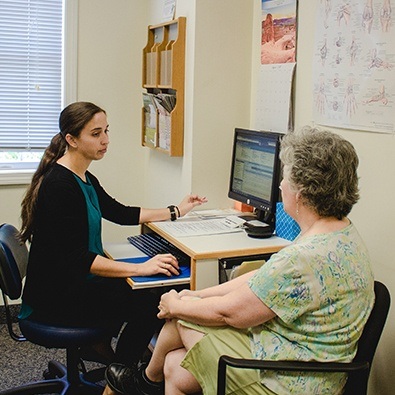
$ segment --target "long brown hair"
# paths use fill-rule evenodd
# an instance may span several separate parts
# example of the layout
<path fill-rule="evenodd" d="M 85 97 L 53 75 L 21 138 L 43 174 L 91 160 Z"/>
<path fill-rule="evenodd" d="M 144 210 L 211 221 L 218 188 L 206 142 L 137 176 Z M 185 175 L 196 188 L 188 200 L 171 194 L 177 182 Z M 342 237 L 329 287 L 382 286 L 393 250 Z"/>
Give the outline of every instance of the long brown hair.
<path fill-rule="evenodd" d="M 96 113 L 105 112 L 104 110 L 92 103 L 88 102 L 76 102 L 69 105 L 60 113 L 59 122 L 59 128 L 60 132 L 53 137 L 49 145 L 45 150 L 37 169 L 32 178 L 31 183 L 26 192 L 21 205 L 21 214 L 22 224 L 20 233 L 20 237 L 23 242 L 32 240 L 34 224 L 35 211 L 38 194 L 42 181 L 44 177 L 58 160 L 65 154 L 68 146 L 65 137 L 68 133 L 77 139 L 85 126 L 93 117 Z"/>

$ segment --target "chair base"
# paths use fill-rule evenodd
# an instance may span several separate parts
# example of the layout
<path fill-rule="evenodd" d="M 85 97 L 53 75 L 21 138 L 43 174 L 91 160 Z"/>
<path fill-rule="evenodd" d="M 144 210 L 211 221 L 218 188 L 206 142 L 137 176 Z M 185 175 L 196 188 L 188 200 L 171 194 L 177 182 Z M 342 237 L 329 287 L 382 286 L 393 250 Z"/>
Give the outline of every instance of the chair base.
<path fill-rule="evenodd" d="M 73 395 L 100 395 L 103 393 L 104 387 L 96 383 L 104 379 L 104 372 L 105 368 L 96 369 L 86 373 L 79 374 L 78 378 L 71 381 L 68 379 L 67 372 L 67 368 L 62 364 L 56 361 L 49 361 L 48 368 L 44 373 L 44 380 L 37 382 L 30 383 L 8 390 L 0 392 L 0 395 L 25 395 L 48 394 Z"/>

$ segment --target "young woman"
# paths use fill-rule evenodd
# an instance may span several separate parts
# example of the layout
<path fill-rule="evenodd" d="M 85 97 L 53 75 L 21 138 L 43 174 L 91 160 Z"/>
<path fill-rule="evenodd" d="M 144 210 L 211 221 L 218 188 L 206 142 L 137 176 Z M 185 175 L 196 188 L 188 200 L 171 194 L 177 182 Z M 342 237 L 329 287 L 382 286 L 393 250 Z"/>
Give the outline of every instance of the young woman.
<path fill-rule="evenodd" d="M 360 334 L 370 314 L 374 301 L 374 281 L 368 252 L 357 230 L 347 217 L 359 197 L 357 172 L 358 158 L 353 146 L 347 141 L 333 133 L 308 128 L 300 132 L 287 134 L 282 141 L 280 157 L 284 167 L 284 176 L 281 186 L 284 210 L 300 224 L 301 233 L 292 244 L 271 257 L 259 270 L 245 274 L 221 285 L 197 291 L 171 291 L 161 296 L 158 317 L 167 320 L 159 335 L 149 366 L 141 365 L 136 372 L 120 364 L 112 364 L 106 369 L 107 387 L 104 394 L 164 394 L 174 395 L 202 393 L 208 395 L 216 393 L 218 358 L 224 354 L 236 357 L 276 360 L 351 361 L 355 355 Z M 346 379 L 346 374 L 289 373 L 238 369 L 230 369 L 227 375 L 227 393 L 242 395 L 326 394 L 341 395 Z"/>
<path fill-rule="evenodd" d="M 161 273 L 169 276 L 177 274 L 178 261 L 170 254 L 157 255 L 143 264 L 134 264 L 113 261 L 105 257 L 101 236 L 101 226 L 102 218 L 121 225 L 135 225 L 149 221 L 160 221 L 184 215 L 196 206 L 206 202 L 205 198 L 194 195 L 186 196 L 179 205 L 161 209 L 148 209 L 123 205 L 107 194 L 97 179 L 88 169 L 92 161 L 102 159 L 107 151 L 109 143 L 107 115 L 104 110 L 89 102 L 76 102 L 68 106 L 61 112 L 59 122 L 60 132 L 54 136 L 43 157 L 22 202 L 22 216 L 21 240 L 31 242 L 26 281 L 20 318 L 34 318 L 54 324 L 85 325 L 109 327 L 115 336 L 123 325 L 114 360 L 110 345 L 111 335 L 105 344 L 98 345 L 92 350 L 82 350 L 82 357 L 109 362 L 116 360 L 130 365 L 138 361 L 160 323 L 156 317 L 159 293 L 148 290 L 133 291 L 124 279 L 130 276 L 143 276 Z"/>

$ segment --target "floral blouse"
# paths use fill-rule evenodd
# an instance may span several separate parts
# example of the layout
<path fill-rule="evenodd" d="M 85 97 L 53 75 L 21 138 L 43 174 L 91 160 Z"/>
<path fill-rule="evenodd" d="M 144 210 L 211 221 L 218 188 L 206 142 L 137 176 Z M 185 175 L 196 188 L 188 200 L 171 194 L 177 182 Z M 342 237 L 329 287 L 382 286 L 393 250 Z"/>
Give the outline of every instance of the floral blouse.
<path fill-rule="evenodd" d="M 262 302 L 276 313 L 276 317 L 266 323 L 250 329 L 250 334 L 253 357 L 258 359 L 279 360 L 330 361 L 347 362 L 352 360 L 356 352 L 357 342 L 374 304 L 374 280 L 370 265 L 370 259 L 365 245 L 352 223 L 340 231 L 324 234 L 298 238 L 292 244 L 273 256 L 249 281 L 250 288 Z M 346 375 L 342 373 L 303 373 L 264 371 L 261 375 L 262 383 L 279 395 L 298 394 L 336 395 L 341 393 L 346 380 Z"/>

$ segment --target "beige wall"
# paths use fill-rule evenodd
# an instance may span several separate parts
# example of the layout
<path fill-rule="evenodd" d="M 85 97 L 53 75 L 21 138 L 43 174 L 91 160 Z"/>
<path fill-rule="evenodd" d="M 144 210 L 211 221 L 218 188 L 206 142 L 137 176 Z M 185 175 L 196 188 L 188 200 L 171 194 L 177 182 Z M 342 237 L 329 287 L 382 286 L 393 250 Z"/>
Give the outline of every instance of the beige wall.
<path fill-rule="evenodd" d="M 105 159 L 92 165 L 91 169 L 100 179 L 107 191 L 124 203 L 156 207 L 178 202 L 185 194 L 192 191 L 207 195 L 210 201 L 208 207 L 226 207 L 232 203 L 227 197 L 230 153 L 233 129 L 237 126 L 248 127 L 250 123 L 251 80 L 254 84 L 259 63 L 260 0 L 177 0 L 177 14 L 187 16 L 186 110 L 185 127 L 185 155 L 181 158 L 171 158 L 140 146 L 141 72 L 141 52 L 146 40 L 146 25 L 160 22 L 163 1 L 154 0 L 79 0 L 78 99 L 94 101 L 106 109 L 109 117 L 111 145 Z M 394 237 L 395 210 L 392 203 L 395 199 L 394 175 L 395 163 L 395 136 L 336 129 L 354 144 L 360 157 L 361 199 L 353 210 L 351 218 L 358 227 L 370 250 L 376 277 L 386 283 L 395 296 L 395 277 L 390 247 Z M 296 72 L 296 127 L 312 123 L 312 86 L 311 75 L 315 9 L 317 0 L 299 0 L 298 62 Z M 395 364 L 395 314 L 392 308 L 373 368 L 372 384 L 369 395 L 391 395 L 395 386 L 394 368 Z M 19 224 L 20 203 L 25 187 L 0 186 L 0 221 Z M 118 240 L 133 232 L 138 232 L 138 228 L 123 228 L 110 224 L 104 224 L 104 239 L 109 241 Z"/>
<path fill-rule="evenodd" d="M 78 65 L 78 100 L 92 101 L 106 109 L 110 127 L 110 148 L 103 161 L 93 163 L 90 169 L 98 176 L 104 188 L 121 202 L 132 205 L 143 205 L 145 178 L 143 177 L 145 152 L 140 145 L 140 122 L 142 101 L 141 96 L 141 54 L 146 41 L 147 7 L 141 6 L 142 1 L 119 0 L 115 2 L 110 0 L 100 0 L 100 7 L 97 0 L 79 0 Z M 138 233 L 139 227 L 130 228 L 104 223 L 104 239 L 108 241 L 118 240 L 132 233 Z"/>

